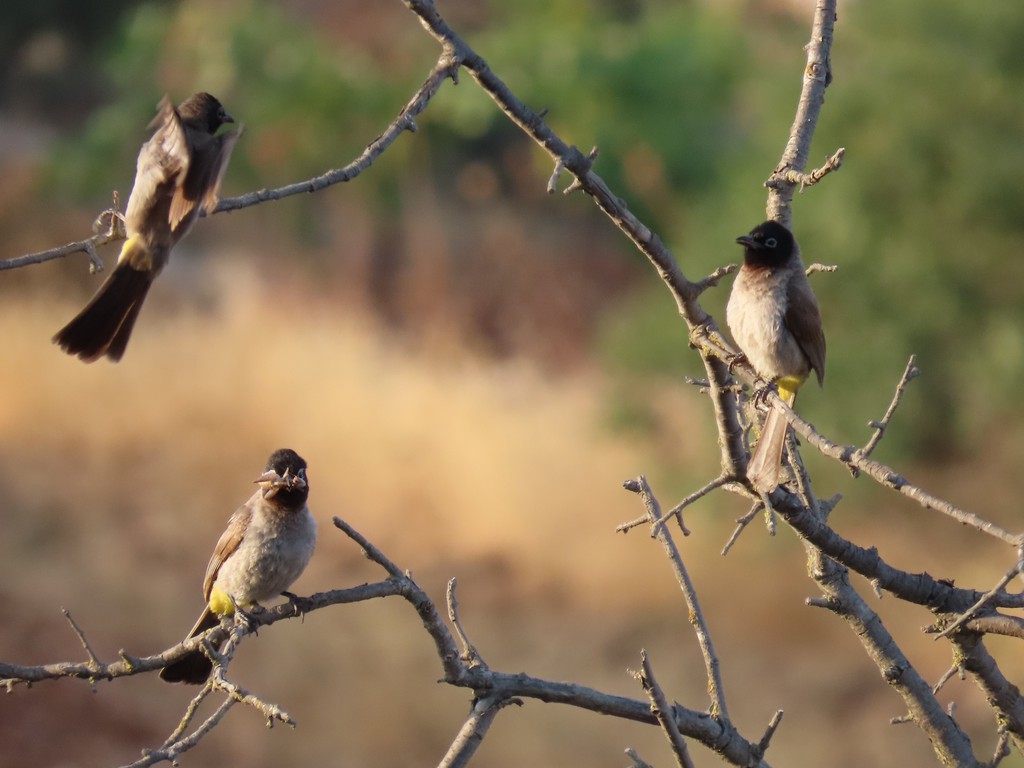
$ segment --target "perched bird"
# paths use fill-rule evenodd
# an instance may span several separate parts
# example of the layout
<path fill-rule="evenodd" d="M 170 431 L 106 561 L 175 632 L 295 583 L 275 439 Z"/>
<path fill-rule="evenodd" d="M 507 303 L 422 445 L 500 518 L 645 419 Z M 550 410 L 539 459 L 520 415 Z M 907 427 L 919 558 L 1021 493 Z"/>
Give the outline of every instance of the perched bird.
<path fill-rule="evenodd" d="M 241 133 L 240 129 L 215 135 L 222 124 L 235 122 L 217 99 L 205 92 L 193 95 L 176 108 L 164 97 L 150 126 L 156 132 L 140 149 L 135 179 L 124 217 L 127 238 L 121 250 L 116 267 L 84 309 L 52 338 L 65 351 L 90 363 L 104 355 L 116 362 L 123 356 L 133 327 L 151 284 L 167 263 L 170 251 L 189 230 L 201 211 L 210 211 L 216 206 L 220 186 L 233 148 Z"/>
<path fill-rule="evenodd" d="M 203 588 L 207 606 L 187 637 L 194 637 L 219 624 L 220 618 L 233 615 L 237 609 L 244 610 L 281 594 L 300 576 L 310 559 L 316 543 L 316 524 L 307 506 L 308 490 L 307 463 L 291 449 L 281 449 L 270 455 L 265 472 L 254 481 L 260 486 L 253 496 L 232 515 L 207 567 Z M 212 661 L 199 649 L 164 668 L 159 675 L 166 682 L 204 683 L 212 670 Z"/>
<path fill-rule="evenodd" d="M 776 221 L 766 221 L 736 240 L 744 247 L 744 262 L 735 280 L 726 310 L 727 323 L 738 346 L 759 375 L 777 385 L 780 397 L 792 407 L 798 390 L 813 370 L 821 386 L 823 382 L 826 347 L 818 303 L 807 279 L 798 244 L 789 229 Z M 748 465 L 747 477 L 758 491 L 769 494 L 778 486 L 784 442 L 788 425 L 781 413 L 773 407 L 766 418 L 759 441 Z"/>

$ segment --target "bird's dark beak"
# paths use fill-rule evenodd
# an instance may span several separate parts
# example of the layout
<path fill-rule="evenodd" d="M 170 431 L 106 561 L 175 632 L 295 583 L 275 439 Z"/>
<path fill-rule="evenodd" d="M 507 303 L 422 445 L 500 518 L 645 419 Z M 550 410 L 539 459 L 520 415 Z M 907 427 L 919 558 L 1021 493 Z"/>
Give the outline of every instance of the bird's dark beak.
<path fill-rule="evenodd" d="M 232 123 L 232 124 L 236 122 L 234 118 L 229 114 L 225 111 L 222 117 L 222 123 Z"/>
<path fill-rule="evenodd" d="M 736 238 L 737 243 L 754 250 L 760 250 L 761 244 L 748 234 Z"/>

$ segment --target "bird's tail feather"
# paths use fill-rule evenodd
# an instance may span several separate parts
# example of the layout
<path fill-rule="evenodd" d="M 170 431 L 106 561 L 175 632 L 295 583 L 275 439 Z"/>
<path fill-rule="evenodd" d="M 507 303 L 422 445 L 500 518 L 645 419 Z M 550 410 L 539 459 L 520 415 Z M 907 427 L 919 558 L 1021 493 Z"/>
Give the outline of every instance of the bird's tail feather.
<path fill-rule="evenodd" d="M 116 362 L 123 356 L 136 319 L 152 282 L 153 271 L 140 271 L 121 261 L 83 310 L 52 338 L 68 354 L 77 356 L 86 362 L 92 362 L 105 355 Z"/>
<path fill-rule="evenodd" d="M 179 660 L 163 668 L 160 673 L 160 678 L 166 682 L 175 683 L 179 682 L 198 685 L 205 683 L 212 670 L 212 662 L 202 651 L 197 649 Z M 207 607 L 193 628 L 188 637 L 192 638 L 218 625 L 220 619 Z"/>
<path fill-rule="evenodd" d="M 761 437 L 747 466 L 747 477 L 759 493 L 769 494 L 779 485 L 779 477 L 781 470 L 782 456 L 788 423 L 776 408 L 772 408 L 766 417 Z"/>
<path fill-rule="evenodd" d="M 778 487 L 781 470 L 783 451 L 789 424 L 779 410 L 773 406 L 765 419 L 760 439 L 748 463 L 747 476 L 756 490 L 764 494 L 770 494 Z M 784 386 L 783 382 L 779 382 L 779 394 L 791 407 L 795 401 L 797 386 Z"/>

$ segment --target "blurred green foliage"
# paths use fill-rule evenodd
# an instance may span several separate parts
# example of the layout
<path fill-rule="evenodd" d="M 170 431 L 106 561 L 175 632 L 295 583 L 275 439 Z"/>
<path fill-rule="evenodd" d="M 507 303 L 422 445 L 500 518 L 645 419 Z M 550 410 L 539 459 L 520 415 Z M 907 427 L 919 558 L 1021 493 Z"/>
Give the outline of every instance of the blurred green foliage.
<path fill-rule="evenodd" d="M 841 171 L 794 200 L 794 227 L 808 261 L 839 265 L 838 274 L 813 276 L 812 283 L 821 302 L 829 347 L 825 393 L 807 392 L 799 402 L 800 410 L 840 441 L 864 442 L 867 419 L 880 417 L 911 352 L 925 375 L 915 381 L 883 446 L 886 451 L 932 461 L 972 454 L 995 431 L 1009 427 L 1022 413 L 1015 394 L 1024 375 L 1024 276 L 1019 255 L 1024 247 L 1024 99 L 1024 59 L 1018 53 L 1024 29 L 1024 5 L 1006 4 L 966 7 L 954 0 L 908 0 L 897 4 L 856 3 L 841 8 L 833 51 L 834 81 L 828 92 L 810 157 L 818 164 L 840 145 L 849 151 Z M 731 135 L 750 138 L 727 155 L 700 199 L 683 211 L 687 227 L 672 234 L 685 271 L 696 277 L 741 255 L 732 240 L 763 217 L 764 192 L 757 188 L 780 156 L 799 93 L 807 26 L 790 18 L 745 24 L 746 58 L 759 62 L 737 87 L 735 119 L 743 125 Z M 613 358 L 635 357 L 637 341 L 651 348 L 644 358 L 671 361 L 685 355 L 669 325 L 676 322 L 674 306 L 657 285 L 609 324 Z M 729 281 L 704 300 L 722 324 Z M 658 304 L 663 323 L 655 321 L 650 303 Z"/>
<path fill-rule="evenodd" d="M 934 461 L 956 454 L 943 436 L 950 426 L 961 450 L 973 451 L 990 430 L 1021 414 L 1014 395 L 1024 373 L 1021 253 L 1024 249 L 1024 56 L 1024 5 L 1015 2 L 967 6 L 954 0 L 843 4 L 833 51 L 834 75 L 811 154 L 813 164 L 843 145 L 849 151 L 842 171 L 796 197 L 793 222 L 807 260 L 839 265 L 839 273 L 814 277 L 829 340 L 826 391 L 802 396 L 800 410 L 841 441 L 863 442 L 866 421 L 881 414 L 911 352 L 926 375 L 915 382 L 898 419 L 914 428 L 893 431 L 884 448 Z M 451 12 L 472 18 L 456 26 L 526 104 L 547 111 L 549 124 L 580 149 L 601 148 L 596 170 L 675 251 L 687 275 L 696 278 L 741 256 L 733 240 L 763 218 L 764 182 L 782 151 L 798 96 L 810 18 L 781 12 L 773 4 L 703 4 L 645 0 L 532 0 L 462 4 L 451 1 Z M 341 42 L 270 0 L 232 0 L 214 5 L 196 2 L 143 4 L 124 14 L 104 56 L 107 99 L 51 165 L 51 189 L 96 201 L 97 191 L 123 186 L 157 97 L 165 91 L 182 98 L 200 82 L 248 124 L 232 173 L 232 184 L 270 186 L 300 179 L 347 162 L 394 117 L 437 56 L 437 47 L 411 18 L 381 56 L 351 37 Z M 525 141 L 478 88 L 444 88 L 427 112 L 416 142 L 398 142 L 386 162 L 359 181 L 364 195 L 392 213 L 396 178 L 433 173 L 442 185 L 468 156 L 498 159 L 509 146 Z M 698 373 L 670 298 L 645 264 L 633 259 L 648 287 L 609 309 L 596 341 L 601 358 L 626 375 Z M 704 299 L 722 325 L 729 279 Z M 548 157 L 534 152 L 538 180 L 551 173 Z M 617 407 L 618 413 L 639 413 L 635 402 Z M 623 239 L 625 258 L 636 254 Z"/>
<path fill-rule="evenodd" d="M 212 91 L 245 127 L 245 138 L 232 160 L 232 181 L 245 185 L 283 185 L 347 163 L 391 119 L 412 90 L 418 71 L 396 79 L 374 64 L 359 47 L 333 44 L 302 18 L 289 15 L 279 4 L 263 0 L 235 0 L 216 4 L 189 2 L 175 4 L 153 3 L 140 5 L 121 20 L 122 29 L 105 56 L 104 71 L 110 85 L 105 103 L 91 112 L 81 131 L 62 144 L 49 166 L 49 188 L 76 199 L 94 198 L 98 190 L 127 185 L 126 170 L 133 167 L 139 144 L 149 134 L 145 127 L 155 112 L 158 96 L 168 92 L 178 102 L 197 89 Z"/>

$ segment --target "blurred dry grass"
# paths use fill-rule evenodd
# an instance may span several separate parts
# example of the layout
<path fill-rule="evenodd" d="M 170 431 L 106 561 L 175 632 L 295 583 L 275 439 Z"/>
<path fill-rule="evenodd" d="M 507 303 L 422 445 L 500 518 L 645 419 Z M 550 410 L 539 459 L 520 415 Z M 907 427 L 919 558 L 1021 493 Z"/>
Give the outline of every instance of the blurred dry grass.
<path fill-rule="evenodd" d="M 616 537 L 612 527 L 641 510 L 618 483 L 657 464 L 652 446 L 601 429 L 605 380 L 592 369 L 552 377 L 528 362 L 485 363 L 453 351 L 417 350 L 305 285 L 271 280 L 225 255 L 215 268 L 172 267 L 162 288 L 218 298 L 148 307 L 123 363 L 86 366 L 55 351 L 48 338 L 77 305 L 9 290 L 0 305 L 4 370 L 0 385 L 0 503 L 5 531 L 0 541 L 0 659 L 27 663 L 79 658 L 82 652 L 58 612 L 69 607 L 103 658 L 156 652 L 180 638 L 199 609 L 201 575 L 215 539 L 272 448 L 296 447 L 311 463 L 312 507 L 321 524 L 321 546 L 296 591 L 312 592 L 380 577 L 329 524 L 331 515 L 343 515 L 441 600 L 447 577 L 458 576 L 464 622 L 488 662 L 496 668 L 579 682 L 626 695 L 640 694 L 626 673 L 646 646 L 670 695 L 695 708 L 705 701 L 702 665 L 680 599 L 659 549 L 640 532 Z M 725 561 L 717 553 L 741 508 L 717 495 L 690 514 L 694 536 L 682 543 L 720 651 L 735 719 L 754 738 L 777 706 L 788 710 L 770 759 L 776 764 L 931 765 L 931 749 L 913 728 L 885 725 L 901 708 L 847 631 L 832 618 L 801 605 L 810 588 L 798 543 L 786 532 L 771 540 L 755 525 Z M 301 728 L 265 730 L 254 712 L 238 710 L 182 764 L 419 766 L 437 763 L 469 706 L 465 693 L 438 686 L 439 666 L 412 610 L 393 602 L 337 608 L 272 628 L 244 647 L 232 672 L 243 684 L 289 710 Z M 189 693 L 147 676 L 97 688 L 70 681 L 17 689 L 0 703 L 0 766 L 121 764 L 161 741 L 176 722 Z M 530 701 L 500 717 L 478 756 L 479 765 L 623 765 L 628 744 L 659 765 L 669 760 L 656 730 Z M 705 452 L 713 442 L 692 393 L 661 392 L 676 426 L 679 464 L 711 472 Z M 938 546 L 955 554 L 957 538 L 923 542 L 913 524 L 874 521 L 885 551 L 927 564 Z M 891 629 L 915 638 L 928 617 L 886 600 L 879 604 Z M 962 719 L 987 733 L 991 724 L 971 688 L 953 684 Z M 914 661 L 933 679 L 949 661 L 940 643 L 916 641 Z M 996 570 L 978 570 L 971 577 L 995 580 Z"/>

